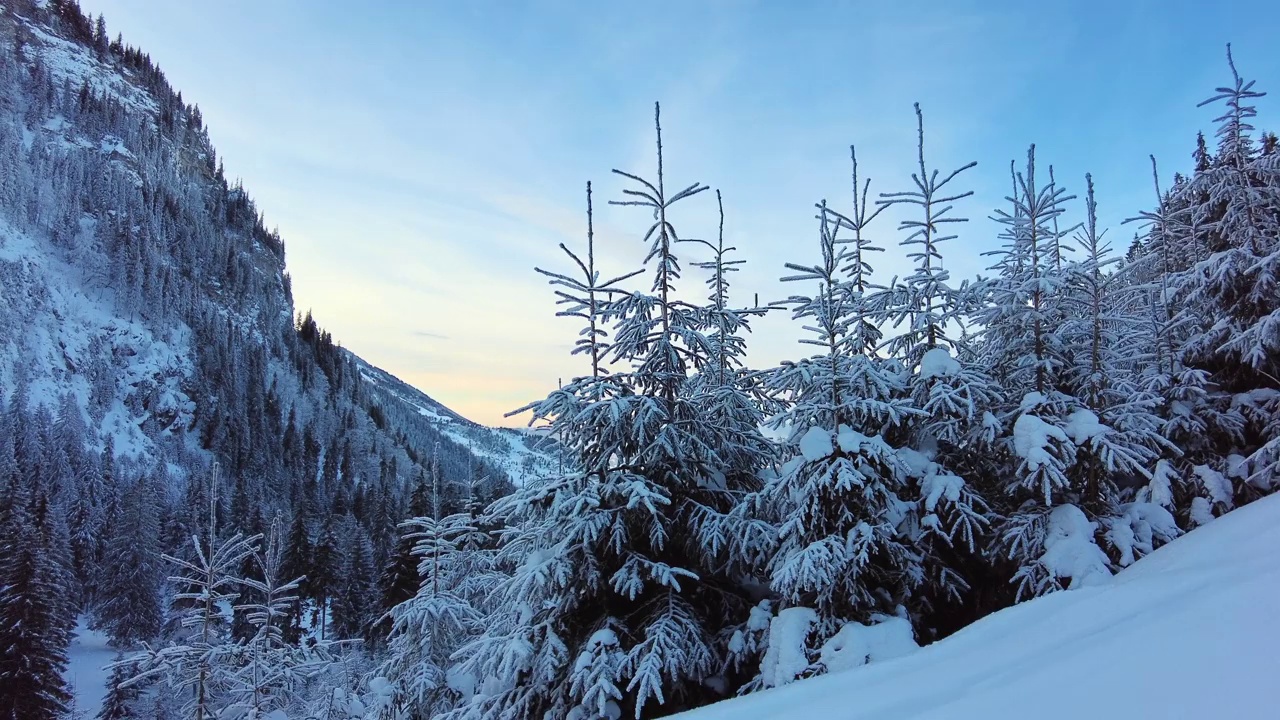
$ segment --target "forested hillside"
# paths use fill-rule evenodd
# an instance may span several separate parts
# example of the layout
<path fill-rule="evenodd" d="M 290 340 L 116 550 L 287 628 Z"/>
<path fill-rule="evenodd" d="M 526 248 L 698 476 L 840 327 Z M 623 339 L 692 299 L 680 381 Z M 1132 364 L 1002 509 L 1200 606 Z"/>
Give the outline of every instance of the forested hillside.
<path fill-rule="evenodd" d="M 104 23 L 85 17 L 74 3 L 5 2 L 0 7 L 0 502 L 7 593 L 33 593 L 5 599 L 3 625 L 25 618 L 21 636 L 4 642 L 4 683 L 29 690 L 2 695 L 56 707 L 68 700 L 62 692 L 35 693 L 13 654 L 44 644 L 55 666 L 74 616 L 84 611 L 125 646 L 158 636 L 165 622 L 168 574 L 160 552 L 191 556 L 191 535 L 208 532 L 212 492 L 218 533 L 261 533 L 278 517 L 291 532 L 293 566 L 313 578 L 301 600 L 311 614 L 346 590 L 349 602 L 332 611 L 340 637 L 364 637 L 386 608 L 382 591 L 384 569 L 396 567 L 401 522 L 412 516 L 411 499 L 437 473 L 447 507 L 488 502 L 546 462 L 528 435 L 478 427 L 406 388 L 353 355 L 293 304 L 283 239 L 268 227 L 246 190 L 226 176 L 195 104 L 186 102 L 144 52 L 107 37 Z M 20 706 L 17 717 L 43 717 L 35 706 Z M 43 609 L 21 605 L 36 600 L 62 605 Z M 308 613 L 294 612 L 291 623 L 312 623 Z"/>

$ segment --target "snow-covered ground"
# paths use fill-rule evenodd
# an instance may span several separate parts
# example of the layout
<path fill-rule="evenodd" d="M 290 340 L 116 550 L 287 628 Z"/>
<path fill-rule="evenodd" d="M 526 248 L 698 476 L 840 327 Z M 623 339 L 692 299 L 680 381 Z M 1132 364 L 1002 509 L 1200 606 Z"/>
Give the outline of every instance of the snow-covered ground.
<path fill-rule="evenodd" d="M 789 718 L 812 720 L 994 720 L 1032 718 L 1036 720 L 1226 718 L 1242 720 L 1280 716 L 1280 497 L 1274 495 L 1234 511 L 1165 546 L 1100 585 L 1056 593 L 996 613 L 945 640 L 905 656 L 735 699 L 678 716 L 686 720 L 769 720 Z"/>
<path fill-rule="evenodd" d="M 74 698 L 74 711 L 78 717 L 89 718 L 97 717 L 106 692 L 106 683 L 111 673 L 103 668 L 115 659 L 117 651 L 109 646 L 107 637 L 102 633 L 88 629 L 86 619 L 82 617 L 77 626 L 76 633 L 68 652 L 69 662 L 66 673 L 66 678 Z"/>

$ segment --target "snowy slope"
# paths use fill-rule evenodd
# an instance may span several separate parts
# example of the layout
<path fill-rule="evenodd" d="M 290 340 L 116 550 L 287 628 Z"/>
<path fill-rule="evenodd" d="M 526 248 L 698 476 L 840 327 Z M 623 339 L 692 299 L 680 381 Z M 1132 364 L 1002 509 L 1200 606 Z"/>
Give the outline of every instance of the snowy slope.
<path fill-rule="evenodd" d="M 219 410 L 235 416 L 231 395 L 248 396 L 247 386 L 270 393 L 282 424 L 291 416 L 325 449 L 333 438 L 377 438 L 360 449 L 355 470 L 376 477 L 381 459 L 394 457 L 403 479 L 439 444 L 442 473 L 455 477 L 471 468 L 517 482 L 551 468 L 551 460 L 518 433 L 482 427 L 465 419 L 412 387 L 350 355 L 367 387 L 331 387 L 333 381 L 291 332 L 294 312 L 283 249 L 253 226 L 257 211 L 239 186 L 230 187 L 208 167 L 213 150 L 198 122 L 188 119 L 162 79 L 69 38 L 44 11 L 0 7 L 0 84 L 0 266 L 0 407 L 23 385 L 29 407 L 44 405 L 56 416 L 65 397 L 81 412 L 95 453 L 112 437 L 115 453 L 145 466 L 161 460 L 176 481 L 213 458 L 240 455 L 238 443 L 262 457 L 279 457 L 280 434 L 257 427 L 236 427 L 237 442 L 208 429 Z M 246 350 L 259 351 L 264 364 L 248 379 L 219 367 L 208 337 L 215 318 L 219 340 L 236 334 L 238 365 L 248 369 Z M 372 428 L 365 411 L 365 391 L 386 409 L 403 406 L 389 425 Z M 37 94 L 23 84 L 44 73 L 50 88 Z M 262 464 L 252 474 L 269 478 Z"/>
<path fill-rule="evenodd" d="M 1156 551 L 1100 586 L 1055 593 L 994 614 L 947 639 L 903 657 L 721 703 L 677 716 L 686 720 L 873 720 L 935 719 L 962 720 L 1121 718 L 1280 718 L 1280 617 L 1280 495 L 1274 495 L 1232 512 Z"/>
<path fill-rule="evenodd" d="M 503 470 L 517 485 L 538 477 L 544 477 L 555 470 L 554 448 L 548 438 L 505 428 L 493 428 L 481 425 L 463 417 L 419 390 L 352 354 L 361 375 L 385 410 L 396 405 L 407 412 L 398 423 L 403 426 L 419 421 L 427 424 L 432 430 L 478 459 L 482 459 Z"/>
<path fill-rule="evenodd" d="M 65 675 L 74 699 L 74 711 L 80 713 L 79 717 L 91 718 L 96 716 L 100 710 L 107 691 L 106 684 L 111 672 L 105 669 L 106 665 L 116 659 L 117 651 L 108 645 L 108 639 L 103 633 L 89 629 L 85 618 L 81 617 L 75 631 L 75 636 L 68 650 L 69 663 Z"/>

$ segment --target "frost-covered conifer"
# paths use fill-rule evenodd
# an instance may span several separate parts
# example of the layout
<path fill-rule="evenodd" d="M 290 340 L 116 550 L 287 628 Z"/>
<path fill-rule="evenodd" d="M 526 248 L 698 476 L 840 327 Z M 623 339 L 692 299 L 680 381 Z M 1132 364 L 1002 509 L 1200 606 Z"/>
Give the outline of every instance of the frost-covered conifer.
<path fill-rule="evenodd" d="M 392 629 L 388 647 L 389 656 L 378 670 L 378 676 L 388 680 L 393 691 L 392 707 L 409 717 L 433 717 L 455 707 L 460 699 L 474 694 L 476 679 L 453 668 L 453 654 L 482 631 L 485 616 L 494 610 L 494 593 L 504 577 L 497 570 L 490 536 L 478 529 L 473 511 L 442 516 L 439 473 L 433 473 L 431 514 L 414 518 L 402 524 L 406 537 L 412 544 L 418 579 L 416 594 L 387 613 Z"/>
<path fill-rule="evenodd" d="M 0 717 L 39 720 L 54 720 L 63 716 L 71 698 L 62 676 L 67 661 L 66 652 L 69 642 L 69 627 L 61 612 L 61 601 L 71 591 L 48 543 L 50 538 L 31 509 L 31 495 L 20 483 L 6 498 L 9 502 L 0 529 L 0 688 Z"/>
<path fill-rule="evenodd" d="M 377 619 L 376 610 L 378 604 L 374 548 L 368 533 L 349 513 L 344 519 L 341 532 L 342 562 L 330 606 L 332 621 L 331 631 L 338 639 L 358 639 L 366 637 L 366 633 Z"/>
<path fill-rule="evenodd" d="M 1124 566 L 1177 534 L 1177 527 L 1167 507 L 1146 497 L 1124 504 L 1119 485 L 1155 482 L 1161 465 L 1181 454 L 1163 435 L 1164 423 L 1158 414 L 1161 398 L 1144 388 L 1133 359 L 1140 346 L 1142 320 L 1127 309 L 1120 285 L 1124 280 L 1108 268 L 1115 262 L 1098 226 L 1092 176 L 1086 175 L 1086 220 L 1076 237 L 1082 259 L 1067 265 L 1064 304 L 1068 319 L 1060 332 L 1070 357 L 1062 379 L 1078 403 L 1065 428 L 1077 449 L 1076 460 L 1071 471 L 1082 509 L 1104 525 L 1104 546 L 1109 548 L 1117 566 Z"/>
<path fill-rule="evenodd" d="M 772 422 L 789 433 L 787 447 L 794 455 L 764 487 L 752 503 L 779 528 L 766 567 L 772 592 L 779 597 L 778 620 L 792 610 L 805 609 L 812 617 L 814 639 L 801 656 L 816 660 L 818 646 L 849 621 L 869 621 L 874 614 L 898 612 L 922 579 L 921 558 L 900 530 L 909 511 L 906 466 L 880 433 L 916 412 L 902 396 L 903 372 L 895 365 L 864 354 L 864 335 L 849 330 L 863 321 L 861 295 L 842 274 L 849 255 L 838 237 L 843 222 L 822 203 L 818 205 L 819 262 L 811 265 L 788 262 L 784 281 L 814 283 L 816 295 L 794 295 L 782 302 L 813 336 L 800 342 L 821 348 L 819 355 L 777 368 L 768 378 L 767 387 L 789 407 Z M 766 658 L 783 638 L 771 630 Z M 745 640 L 734 642 L 737 657 L 747 650 Z M 751 685 L 772 683 L 763 675 Z M 807 644 L 808 631 L 799 638 Z"/>
<path fill-rule="evenodd" d="M 130 684 L 159 680 L 182 702 L 183 713 L 195 720 L 212 720 L 225 705 L 228 691 L 233 683 L 240 647 L 230 640 L 227 615 L 239 597 L 240 581 L 236 574 L 244 560 L 255 552 L 259 537 L 246 538 L 238 534 L 221 541 L 217 539 L 216 522 L 218 473 L 216 465 L 210 483 L 208 518 L 205 539 L 193 535 L 191 542 L 193 560 L 164 555 L 165 560 L 177 566 L 182 574 L 169 578 L 180 590 L 174 596 L 174 604 L 181 609 L 181 637 L 175 642 L 154 648 L 144 643 L 145 649 L 126 658 L 126 662 L 134 666 L 137 672 Z"/>
<path fill-rule="evenodd" d="M 283 525 L 278 515 L 270 525 L 265 546 L 251 555 L 258 570 L 257 578 L 243 577 L 238 579 L 239 586 L 253 591 L 254 601 L 233 606 L 233 612 L 243 614 L 255 633 L 239 647 L 233 661 L 238 665 L 231 673 L 226 706 L 218 717 L 250 720 L 267 719 L 300 711 L 304 704 L 303 688 L 311 678 L 324 670 L 332 660 L 329 654 L 330 643 L 324 642 L 296 645 L 287 643 L 285 637 L 286 625 L 295 602 L 300 578 L 286 580 L 282 572 L 284 553 Z"/>
<path fill-rule="evenodd" d="M 922 556 L 925 578 L 912 611 L 935 610 L 959 600 L 968 585 L 962 565 L 981 549 L 987 507 L 961 473 L 985 480 L 991 467 L 984 460 L 996 429 L 990 413 L 1000 399 L 999 389 L 975 358 L 968 331 L 980 296 L 979 289 L 964 281 L 955 286 L 943 262 L 942 245 L 959 237 L 947 231 L 968 220 L 954 213 L 955 204 L 973 193 L 954 189 L 950 183 L 977 163 L 969 162 L 944 176 L 926 163 L 922 110 L 917 103 L 917 169 L 912 174 L 913 190 L 880 194 L 879 209 L 904 205 L 910 212 L 898 227 L 905 234 L 900 244 L 916 265 L 910 276 L 870 295 L 868 306 L 895 334 L 882 345 L 903 368 L 903 392 L 917 412 L 884 433 L 892 443 L 901 445 L 911 489 L 903 495 L 913 506 L 905 522 L 910 540 Z M 862 198 L 855 197 L 855 213 L 867 214 L 865 186 Z M 868 218 L 863 217 L 854 227 L 858 239 Z"/>
<path fill-rule="evenodd" d="M 151 640 L 159 634 L 164 618 L 160 595 L 163 576 L 159 544 L 160 524 L 156 485 L 140 477 L 124 490 L 118 511 L 107 528 L 104 546 L 106 562 L 101 575 L 102 581 L 94 616 L 94 627 L 105 630 L 117 646 L 128 649 L 141 641 Z"/>
<path fill-rule="evenodd" d="M 134 686 L 128 684 L 128 680 L 135 674 L 131 667 L 124 661 L 123 653 L 118 653 L 112 665 L 112 671 L 107 682 L 107 691 L 98 714 L 95 720 L 130 720 L 136 716 L 132 705 L 139 695 L 138 689 Z"/>
<path fill-rule="evenodd" d="M 708 366 L 713 348 L 703 331 L 703 312 L 677 300 L 673 290 L 682 270 L 675 249 L 679 239 L 669 213 L 674 205 L 707 189 L 698 183 L 669 194 L 665 185 L 660 124 L 656 181 L 617 172 L 635 184 L 621 204 L 645 207 L 654 217 L 643 239 L 650 246 L 645 261 L 653 277 L 649 291 L 609 297 L 604 315 L 615 324 L 608 353 L 618 372 L 580 377 L 528 409 L 549 427 L 573 458 L 566 474 L 532 484 L 495 504 L 494 513 L 511 525 L 500 556 L 516 568 L 499 601 L 502 612 L 490 620 L 490 631 L 463 651 L 465 672 L 485 682 L 459 714 L 470 717 L 596 716 L 616 712 L 600 699 L 619 689 L 615 710 L 634 717 L 700 704 L 717 693 L 708 683 L 722 665 L 720 632 L 728 618 L 746 613 L 746 604 L 734 582 L 720 573 L 724 563 L 712 561 L 718 549 L 704 542 L 711 524 L 722 530 L 724 518 L 700 501 L 704 489 L 719 489 L 726 479 L 718 434 L 686 394 L 689 374 Z M 573 289 L 579 305 L 590 310 L 596 301 L 579 286 Z M 583 334 L 594 358 L 599 337 L 590 323 Z M 618 645 L 604 641 L 610 629 Z"/>
<path fill-rule="evenodd" d="M 1122 279 L 1108 273 L 1107 249 L 1098 228 L 1091 177 L 1087 179 L 1086 220 L 1076 237 L 1084 258 L 1073 262 L 1060 261 L 1059 217 L 1065 192 L 1054 180 L 1042 187 L 1036 183 L 1034 146 L 1024 172 L 1017 174 L 1013 212 L 999 212 L 1008 243 L 997 266 L 1001 276 L 992 283 L 992 304 L 987 312 L 987 362 L 1014 362 L 1019 352 L 1027 357 L 1004 376 L 1019 404 L 1003 408 L 999 417 L 1012 431 L 1003 438 L 1008 466 L 1001 471 L 1007 486 L 998 503 L 1002 517 L 993 559 L 998 563 L 1009 561 L 1018 598 L 1094 582 L 1178 534 L 1171 514 L 1159 503 L 1125 502 L 1119 488 L 1163 475 L 1158 464 L 1162 454 L 1177 453 L 1161 434 L 1163 423 L 1155 413 L 1160 401 L 1135 374 L 1137 350 L 1130 343 L 1142 337 L 1140 319 L 1129 312 L 1134 306 L 1116 287 Z"/>
<path fill-rule="evenodd" d="M 1206 371 L 1245 420 L 1239 448 L 1247 463 L 1237 474 L 1248 480 L 1233 489 L 1244 497 L 1277 489 L 1280 463 L 1280 422 L 1280 300 L 1280 168 L 1274 156 L 1259 153 L 1251 136 L 1256 109 L 1251 103 L 1264 95 L 1239 76 L 1228 45 L 1228 61 L 1234 80 L 1200 105 L 1222 102 L 1227 108 L 1217 119 L 1218 150 L 1211 167 L 1192 176 L 1186 191 L 1206 200 L 1192 208 L 1195 223 L 1205 233 L 1206 257 L 1179 278 L 1179 293 L 1190 307 L 1210 323 L 1188 340 L 1183 352 L 1189 366 Z"/>
<path fill-rule="evenodd" d="M 1224 393 L 1211 390 L 1209 373 L 1186 364 L 1184 349 L 1190 338 L 1215 322 L 1188 303 L 1179 282 L 1207 255 L 1206 234 L 1199 224 L 1205 213 L 1197 206 L 1208 201 L 1206 195 L 1183 180 L 1167 193 L 1161 190 L 1155 157 L 1150 158 L 1157 203 L 1155 208 L 1127 221 L 1141 221 L 1146 225 L 1145 235 L 1122 274 L 1124 310 L 1143 319 L 1142 324 L 1130 332 L 1137 345 L 1124 362 L 1134 375 L 1138 391 L 1159 401 L 1156 411 L 1163 421 L 1161 432 L 1177 451 L 1157 462 L 1148 484 L 1138 492 L 1139 499 L 1154 502 L 1176 515 L 1186 527 L 1194 527 L 1212 516 L 1212 501 L 1195 468 L 1221 468 L 1224 463 L 1218 448 L 1225 443 L 1235 447 L 1242 436 L 1244 420 L 1236 408 L 1231 407 Z M 1202 134 L 1195 154 L 1198 173 L 1211 166 Z M 1216 506 L 1221 512 L 1229 503 Z"/>
<path fill-rule="evenodd" d="M 998 278 L 990 283 L 990 304 L 982 315 L 986 325 L 985 360 L 994 373 L 998 368 L 1008 396 L 1019 401 L 1004 405 L 995 416 L 1009 430 L 1002 439 L 1009 467 L 1003 469 L 1005 520 L 996 528 L 998 545 L 995 551 L 1014 563 L 1018 596 L 1043 593 L 1056 588 L 1060 571 L 1073 580 L 1072 570 L 1051 564 L 1045 540 L 1054 533 L 1052 508 L 1079 500 L 1068 469 L 1076 462 L 1076 448 L 1065 429 L 1078 403 L 1064 391 L 1063 373 L 1068 361 L 1059 329 L 1063 319 L 1061 298 L 1066 276 L 1054 263 L 1057 238 L 1053 222 L 1064 210 L 1065 190 L 1054 183 L 1042 185 L 1037 181 L 1034 145 L 1028 152 L 1026 170 L 1014 174 L 1015 192 L 1009 199 L 1012 211 L 998 210 L 996 219 L 1005 226 L 1005 248 L 998 253 Z M 1092 531 L 1084 532 L 1078 523 L 1070 526 L 1076 541 L 1088 546 L 1081 554 L 1095 553 L 1101 564 L 1087 565 L 1090 576 L 1107 572 L 1105 558 L 1093 542 Z M 1065 510 L 1055 517 L 1074 521 L 1076 515 Z"/>

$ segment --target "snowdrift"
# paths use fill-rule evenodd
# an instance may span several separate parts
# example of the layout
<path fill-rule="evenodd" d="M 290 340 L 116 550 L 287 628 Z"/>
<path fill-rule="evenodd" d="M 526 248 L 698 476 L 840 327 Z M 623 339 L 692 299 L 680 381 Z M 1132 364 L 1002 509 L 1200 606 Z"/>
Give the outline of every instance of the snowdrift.
<path fill-rule="evenodd" d="M 1230 513 L 1156 551 L 1100 585 L 1056 593 L 995 613 L 949 638 L 905 656 L 727 701 L 677 716 L 683 720 L 893 720 L 934 718 L 951 720 L 1078 719 L 1280 718 L 1280 495 L 1274 495 Z"/>

